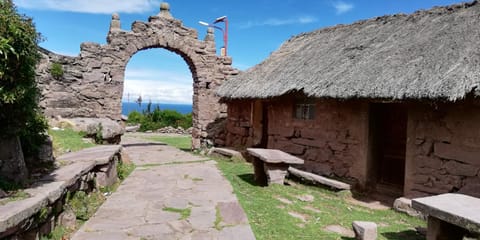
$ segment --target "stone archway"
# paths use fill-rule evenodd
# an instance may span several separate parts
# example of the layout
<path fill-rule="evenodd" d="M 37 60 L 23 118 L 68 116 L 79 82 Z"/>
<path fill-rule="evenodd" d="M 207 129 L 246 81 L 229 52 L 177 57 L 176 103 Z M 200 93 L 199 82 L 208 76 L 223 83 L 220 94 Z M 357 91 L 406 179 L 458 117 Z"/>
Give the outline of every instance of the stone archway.
<path fill-rule="evenodd" d="M 225 56 L 217 56 L 213 34 L 213 30 L 209 30 L 203 42 L 199 40 L 197 30 L 185 27 L 180 20 L 173 18 L 167 3 L 162 3 L 159 15 L 149 17 L 148 22 L 135 21 L 132 25 L 130 32 L 120 29 L 120 18 L 118 14 L 113 14 L 107 38 L 107 44 L 103 45 L 95 43 L 82 43 L 80 55 L 74 58 L 54 54 L 45 50 L 43 52 L 43 66 L 41 62 L 38 71 L 41 76 L 39 82 L 44 87 L 41 102 L 44 111 L 47 116 L 77 117 L 105 117 L 115 120 L 121 120 L 121 100 L 123 91 L 125 70 L 127 64 L 131 57 L 139 51 L 152 48 L 163 48 L 178 54 L 185 60 L 192 74 L 193 84 L 193 123 L 192 144 L 195 149 L 213 143 L 210 141 L 217 137 L 210 131 L 211 125 L 219 119 L 226 117 L 226 107 L 219 103 L 219 98 L 215 94 L 216 89 L 227 77 L 239 73 L 236 69 L 232 68 L 232 58 Z M 65 74 L 62 80 L 54 79 L 48 75 L 48 65 L 52 62 L 59 62 L 64 66 Z"/>

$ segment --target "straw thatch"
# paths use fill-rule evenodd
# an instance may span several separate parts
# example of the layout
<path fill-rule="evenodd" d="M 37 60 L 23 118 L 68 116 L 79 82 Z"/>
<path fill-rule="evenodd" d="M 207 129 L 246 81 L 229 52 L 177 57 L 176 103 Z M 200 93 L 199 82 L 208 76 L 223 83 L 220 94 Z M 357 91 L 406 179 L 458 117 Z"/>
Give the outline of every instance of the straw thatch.
<path fill-rule="evenodd" d="M 435 8 L 425 11 L 418 11 L 410 15 L 401 14 L 379 17 L 354 23 L 350 25 L 340 25 L 299 35 L 290 39 L 262 63 L 226 81 L 219 89 L 217 94 L 224 99 L 270 98 L 293 92 L 302 92 L 308 96 L 323 98 L 342 98 L 423 99 L 446 99 L 452 101 L 464 98 L 468 94 L 480 95 L 480 4 L 476 1 L 469 3 Z"/>

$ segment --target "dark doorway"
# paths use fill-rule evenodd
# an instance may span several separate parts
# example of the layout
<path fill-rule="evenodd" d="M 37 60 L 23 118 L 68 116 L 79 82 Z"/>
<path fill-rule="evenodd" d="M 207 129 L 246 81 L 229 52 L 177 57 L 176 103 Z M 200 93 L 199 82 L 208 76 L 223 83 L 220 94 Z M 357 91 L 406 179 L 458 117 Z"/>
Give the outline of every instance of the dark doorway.
<path fill-rule="evenodd" d="M 258 100 L 252 103 L 252 107 L 253 115 L 252 113 L 253 120 L 252 118 L 253 128 L 253 147 L 260 148 L 267 148 L 268 142 L 268 103 Z"/>
<path fill-rule="evenodd" d="M 263 104 L 262 102 L 262 138 L 260 143 L 260 147 L 263 148 L 267 148 L 268 144 L 268 104 L 264 102 Z"/>
<path fill-rule="evenodd" d="M 387 104 L 372 104 L 370 110 L 370 137 L 371 163 L 370 174 L 377 191 L 386 191 L 395 194 L 402 195 L 405 175 L 405 159 L 407 131 L 407 120 L 408 118 L 406 106 L 402 104 L 392 103 Z"/>

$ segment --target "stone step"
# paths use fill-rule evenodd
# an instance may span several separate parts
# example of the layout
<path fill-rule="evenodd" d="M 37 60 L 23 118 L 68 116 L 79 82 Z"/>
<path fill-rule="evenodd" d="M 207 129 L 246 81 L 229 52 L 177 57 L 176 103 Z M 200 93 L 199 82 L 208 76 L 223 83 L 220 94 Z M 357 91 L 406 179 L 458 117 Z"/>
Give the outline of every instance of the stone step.
<path fill-rule="evenodd" d="M 232 159 L 234 159 L 245 160 L 242 154 L 238 151 L 232 149 L 226 148 L 211 148 L 209 152 L 208 153 L 209 156 L 220 155 L 218 156 L 226 157 Z"/>

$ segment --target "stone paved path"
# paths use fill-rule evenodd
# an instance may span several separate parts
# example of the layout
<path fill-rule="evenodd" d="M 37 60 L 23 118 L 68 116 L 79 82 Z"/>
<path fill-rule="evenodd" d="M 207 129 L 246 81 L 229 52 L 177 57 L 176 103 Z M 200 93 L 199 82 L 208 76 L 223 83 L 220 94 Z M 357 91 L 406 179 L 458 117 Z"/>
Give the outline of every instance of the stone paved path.
<path fill-rule="evenodd" d="M 85 223 L 82 227 L 72 238 L 73 240 L 96 239 L 146 239 L 255 239 L 244 212 L 238 202 L 228 181 L 223 177 L 213 161 L 181 151 L 169 146 L 149 143 L 133 137 L 126 136 L 122 142 L 132 161 L 137 165 L 136 169 L 107 200 L 90 220 Z M 190 214 L 183 220 L 180 213 L 172 212 L 171 208 L 178 209 L 190 209 Z"/>

